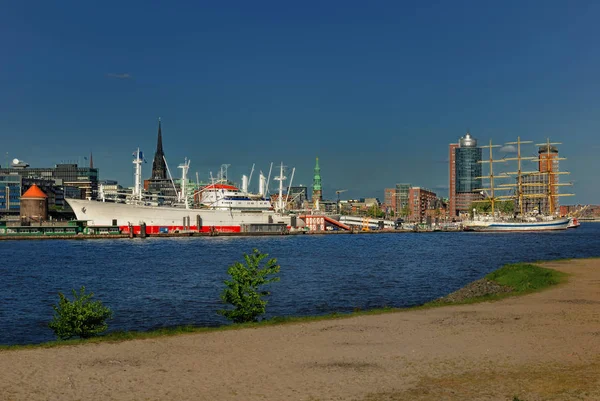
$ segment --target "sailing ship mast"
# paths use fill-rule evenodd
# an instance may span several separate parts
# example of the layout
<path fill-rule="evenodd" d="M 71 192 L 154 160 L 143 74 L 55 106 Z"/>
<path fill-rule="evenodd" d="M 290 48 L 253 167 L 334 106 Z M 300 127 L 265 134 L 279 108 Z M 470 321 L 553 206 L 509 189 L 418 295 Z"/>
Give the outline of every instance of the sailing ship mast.
<path fill-rule="evenodd" d="M 494 184 L 494 177 L 506 177 L 506 175 L 495 176 L 494 174 L 493 163 L 498 162 L 505 162 L 505 159 L 495 160 L 493 158 L 493 148 L 500 147 L 500 145 L 493 145 L 491 138 L 489 144 L 490 145 L 479 146 L 482 148 L 489 148 L 489 160 L 482 160 L 477 163 L 489 163 L 489 175 L 485 176 L 477 177 L 475 178 L 481 179 L 485 178 L 490 180 L 490 187 L 477 189 L 477 191 L 490 191 L 486 199 L 479 201 L 474 202 L 484 202 L 489 200 L 491 204 L 491 211 L 493 217 L 495 214 L 495 202 L 500 199 L 494 195 L 497 189 L 508 189 L 506 188 L 496 188 Z"/>
<path fill-rule="evenodd" d="M 508 172 L 507 175 L 516 175 L 517 179 L 517 184 L 503 184 L 502 187 L 516 187 L 515 197 L 518 199 L 520 215 L 524 216 L 524 198 L 548 198 L 549 214 L 552 215 L 555 213 L 555 196 L 571 196 L 574 194 L 557 194 L 553 188 L 557 186 L 568 185 L 572 184 L 557 184 L 552 177 L 556 174 L 568 174 L 568 172 L 559 172 L 550 167 L 553 161 L 563 160 L 566 158 L 551 157 L 551 145 L 555 145 L 560 143 L 550 143 L 549 139 L 544 144 L 536 144 L 536 146 L 546 146 L 546 158 L 536 157 L 522 157 L 521 145 L 524 144 L 534 143 L 531 141 L 521 141 L 519 136 L 516 142 L 507 142 L 506 145 L 517 145 L 517 157 L 511 158 L 507 158 L 504 160 L 517 160 L 519 169 L 515 172 Z M 522 160 L 537 161 L 539 167 L 541 162 L 546 162 L 546 171 L 541 171 L 541 167 L 537 171 L 522 171 Z M 533 182 L 523 183 L 523 175 L 534 176 L 547 176 L 546 182 Z M 529 186 L 540 187 L 546 187 L 544 193 L 524 194 L 524 188 Z M 543 211 L 539 210 L 540 214 Z"/>
<path fill-rule="evenodd" d="M 538 172 L 534 171 L 522 171 L 522 160 L 535 160 L 535 157 L 525 157 L 521 156 L 521 144 L 530 144 L 534 142 L 530 141 L 522 141 L 519 136 L 516 142 L 507 142 L 506 145 L 517 145 L 517 157 L 509 158 L 505 158 L 506 161 L 516 160 L 518 168 L 516 172 L 506 172 L 507 175 L 517 175 L 517 185 L 516 183 L 517 190 L 515 195 L 518 200 L 519 206 L 519 211 L 521 216 L 523 216 L 524 212 L 523 208 L 524 204 L 523 200 L 526 196 L 523 192 L 523 182 L 522 178 L 523 174 L 534 174 Z M 515 184 L 503 184 L 502 187 L 510 187 L 515 186 Z M 503 197 L 506 198 L 511 198 L 509 197 Z"/>

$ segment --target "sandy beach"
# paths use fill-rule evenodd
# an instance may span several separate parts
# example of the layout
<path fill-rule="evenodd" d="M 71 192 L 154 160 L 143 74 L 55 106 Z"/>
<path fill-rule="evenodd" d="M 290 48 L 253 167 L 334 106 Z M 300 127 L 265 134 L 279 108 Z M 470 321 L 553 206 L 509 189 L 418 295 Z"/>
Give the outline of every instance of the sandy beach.
<path fill-rule="evenodd" d="M 514 395 L 523 400 L 600 400 L 600 258 L 546 263 L 542 265 L 571 274 L 567 283 L 539 293 L 493 302 L 306 323 L 112 343 L 103 343 L 63 347 L 0 351 L 0 400 L 384 400 L 512 400 Z"/>

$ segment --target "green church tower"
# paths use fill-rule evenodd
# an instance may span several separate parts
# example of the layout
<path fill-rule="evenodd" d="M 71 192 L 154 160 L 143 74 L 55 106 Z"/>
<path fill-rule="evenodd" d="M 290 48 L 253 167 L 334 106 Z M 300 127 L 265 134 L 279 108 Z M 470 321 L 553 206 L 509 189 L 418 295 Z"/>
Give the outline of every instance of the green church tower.
<path fill-rule="evenodd" d="M 322 190 L 320 170 L 318 156 L 316 159 L 316 164 L 314 169 L 313 188 L 312 198 L 313 204 L 317 210 L 319 209 L 318 205 L 318 201 L 322 201 Z"/>

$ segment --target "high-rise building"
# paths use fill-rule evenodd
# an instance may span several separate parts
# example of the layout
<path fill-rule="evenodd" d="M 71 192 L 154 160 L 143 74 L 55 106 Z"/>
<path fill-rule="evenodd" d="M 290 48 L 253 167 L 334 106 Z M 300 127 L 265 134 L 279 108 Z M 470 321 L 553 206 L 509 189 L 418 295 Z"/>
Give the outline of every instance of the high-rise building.
<path fill-rule="evenodd" d="M 473 202 L 479 200 L 483 197 L 479 191 L 482 186 L 481 176 L 482 174 L 482 169 L 480 161 L 482 160 L 482 152 L 481 148 L 477 147 L 477 140 L 467 132 L 465 136 L 460 138 L 458 145 L 452 143 L 450 146 L 451 155 L 450 160 L 450 213 L 452 217 L 459 215 L 462 212 L 470 212 L 471 206 Z M 452 150 L 454 150 L 454 158 L 452 158 Z"/>
<path fill-rule="evenodd" d="M 449 145 L 449 201 L 449 213 L 451 217 L 456 216 L 456 167 L 455 169 L 456 152 L 455 150 L 459 147 L 459 143 L 453 143 Z"/>
<path fill-rule="evenodd" d="M 539 161 L 539 173 L 547 173 L 546 183 L 550 185 L 550 191 L 552 195 L 558 194 L 558 191 L 559 175 L 554 173 L 559 173 L 559 153 L 557 147 L 550 145 L 544 145 L 539 147 L 538 151 Z M 552 196 L 552 207 L 553 211 L 559 210 L 559 196 Z M 550 206 L 549 203 L 544 213 L 550 213 Z M 545 192 L 547 195 L 547 186 Z"/>
<path fill-rule="evenodd" d="M 318 210 L 319 209 L 318 204 L 323 200 L 322 195 L 322 190 L 320 170 L 318 156 L 316 159 L 316 164 L 314 169 L 313 186 L 312 197 L 313 207 Z"/>

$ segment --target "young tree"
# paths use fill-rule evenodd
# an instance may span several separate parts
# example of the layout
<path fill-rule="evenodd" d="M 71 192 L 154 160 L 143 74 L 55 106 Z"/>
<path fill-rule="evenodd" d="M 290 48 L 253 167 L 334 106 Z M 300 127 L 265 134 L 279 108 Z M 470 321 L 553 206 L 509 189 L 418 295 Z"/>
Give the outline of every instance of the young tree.
<path fill-rule="evenodd" d="M 268 277 L 279 272 L 280 268 L 275 258 L 269 259 L 264 266 L 261 267 L 261 262 L 269 255 L 260 253 L 256 248 L 250 255 L 244 254 L 245 264 L 238 262 L 229 267 L 227 272 L 231 276 L 231 280 L 224 281 L 226 286 L 221 295 L 222 302 L 232 305 L 235 309 L 226 309 L 220 310 L 217 312 L 236 323 L 240 323 L 257 321 L 259 316 L 265 313 L 267 301 L 261 298 L 270 294 L 268 291 L 260 290 L 259 287 L 269 283 L 279 281 L 279 277 Z"/>
<path fill-rule="evenodd" d="M 62 293 L 58 292 L 59 300 L 58 305 L 53 305 L 54 313 L 53 319 L 48 325 L 59 339 L 64 340 L 74 337 L 87 338 L 98 335 L 107 330 L 108 326 L 106 320 L 112 318 L 112 312 L 109 308 L 104 306 L 100 300 L 92 301 L 93 293 L 85 294 L 85 287 L 82 286 L 78 294 L 73 288 L 73 301 L 69 301 Z"/>

